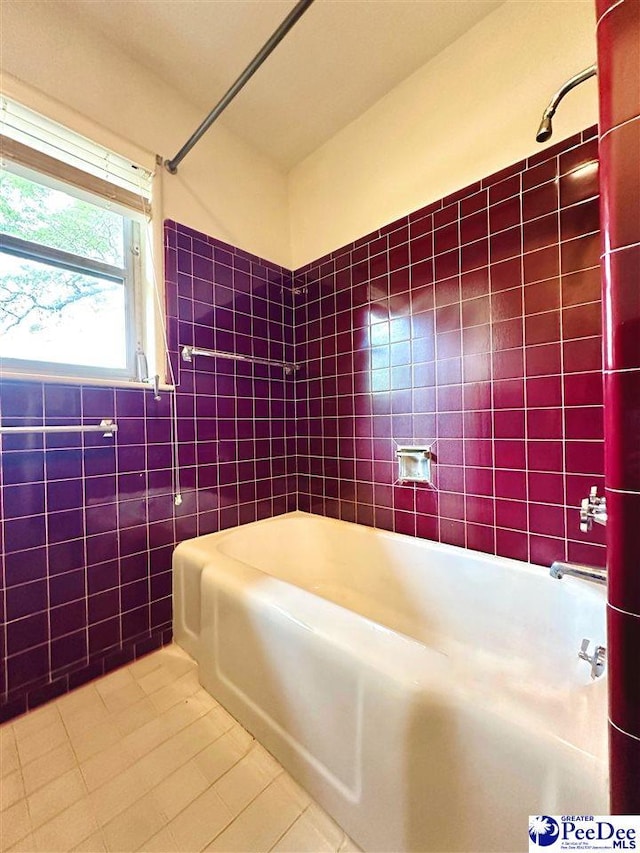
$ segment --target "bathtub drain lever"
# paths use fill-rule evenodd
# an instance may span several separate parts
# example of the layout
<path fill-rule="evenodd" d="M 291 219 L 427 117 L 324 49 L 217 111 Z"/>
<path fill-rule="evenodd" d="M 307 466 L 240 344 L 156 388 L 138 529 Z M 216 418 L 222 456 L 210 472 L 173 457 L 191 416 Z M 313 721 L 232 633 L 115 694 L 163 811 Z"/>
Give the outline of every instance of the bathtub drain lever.
<path fill-rule="evenodd" d="M 596 644 L 593 655 L 588 655 L 588 648 L 591 641 L 585 637 L 581 644 L 581 648 L 578 654 L 579 658 L 588 662 L 591 666 L 591 678 L 595 679 L 602 675 L 604 669 L 606 656 L 606 647 Z"/>

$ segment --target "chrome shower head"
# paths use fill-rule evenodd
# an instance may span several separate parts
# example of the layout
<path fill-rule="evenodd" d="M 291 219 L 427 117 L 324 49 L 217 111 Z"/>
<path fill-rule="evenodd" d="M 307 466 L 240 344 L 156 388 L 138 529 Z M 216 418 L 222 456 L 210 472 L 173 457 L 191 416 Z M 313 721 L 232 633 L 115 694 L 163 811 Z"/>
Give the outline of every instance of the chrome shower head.
<path fill-rule="evenodd" d="M 540 143 L 547 141 L 552 135 L 552 127 L 551 116 L 545 112 L 537 132 L 536 135 L 536 141 Z"/>
<path fill-rule="evenodd" d="M 556 92 L 545 110 L 539 127 L 536 136 L 536 142 L 541 143 L 545 142 L 552 137 L 552 119 L 560 102 L 568 92 L 584 81 L 597 74 L 597 69 L 596 65 L 592 65 L 572 77 Z"/>

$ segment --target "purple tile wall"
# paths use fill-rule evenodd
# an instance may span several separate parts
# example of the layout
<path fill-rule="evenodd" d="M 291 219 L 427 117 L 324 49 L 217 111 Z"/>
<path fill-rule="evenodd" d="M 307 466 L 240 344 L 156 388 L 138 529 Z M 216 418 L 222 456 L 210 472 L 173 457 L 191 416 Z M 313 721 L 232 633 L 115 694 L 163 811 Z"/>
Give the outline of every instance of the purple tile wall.
<path fill-rule="evenodd" d="M 293 380 L 278 369 L 202 358 L 187 366 L 178 360 L 178 344 L 190 344 L 281 359 L 293 355 L 291 273 L 170 221 L 165 228 L 166 251 L 168 338 L 179 386 L 176 396 L 182 506 L 173 506 L 171 393 L 163 392 L 157 402 L 150 391 L 7 381 L 0 382 L 0 417 L 3 425 L 95 423 L 110 416 L 119 424 L 116 439 L 89 434 L 3 436 L 0 463 L 2 556 L 0 714 L 7 719 L 170 640 L 171 634 L 171 553 L 178 540 L 295 509 Z"/>
<path fill-rule="evenodd" d="M 3 425 L 92 422 L 114 416 L 120 429 L 114 441 L 95 434 L 4 437 L 0 457 L 3 565 L 0 697 L 8 718 L 171 639 L 171 552 L 180 540 L 298 508 L 543 564 L 562 558 L 603 565 L 605 545 L 600 528 L 583 538 L 578 530 L 577 505 L 592 485 L 603 485 L 602 390 L 597 150 L 596 129 L 591 129 L 332 253 L 294 273 L 173 222 L 164 224 L 168 347 L 175 378 L 182 505 L 173 502 L 171 393 L 156 401 L 150 391 L 3 381 L 0 385 L 0 415 Z M 397 483 L 393 441 L 432 443 L 435 452 L 434 487 Z M 197 355 L 190 365 L 179 359 L 184 344 L 302 365 L 296 376 L 285 376 L 283 369 Z"/>
<path fill-rule="evenodd" d="M 295 298 L 296 359 L 304 365 L 297 379 L 296 399 L 299 509 L 546 565 L 558 558 L 604 565 L 604 530 L 580 534 L 577 507 L 592 485 L 603 488 L 603 424 L 597 138 L 595 127 L 395 222 L 295 272 L 295 286 L 305 291 Z M 434 486 L 402 485 L 396 480 L 395 441 L 432 444 L 435 453 Z"/>

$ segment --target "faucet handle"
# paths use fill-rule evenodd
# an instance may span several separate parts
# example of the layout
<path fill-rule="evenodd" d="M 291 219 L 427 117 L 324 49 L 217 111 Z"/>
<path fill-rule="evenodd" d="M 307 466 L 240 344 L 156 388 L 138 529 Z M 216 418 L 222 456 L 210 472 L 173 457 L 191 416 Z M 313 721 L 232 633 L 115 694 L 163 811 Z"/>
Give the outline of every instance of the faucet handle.
<path fill-rule="evenodd" d="M 595 644 L 593 655 L 589 655 L 588 650 L 590 643 L 590 639 L 584 638 L 581 643 L 581 647 L 578 653 L 578 657 L 591 665 L 591 678 L 594 680 L 600 676 L 604 670 L 606 658 L 606 647 Z"/>
<path fill-rule="evenodd" d="M 592 665 L 592 678 L 594 679 L 600 676 L 604 670 L 606 659 L 606 647 L 599 645 L 597 645 L 594 651 L 594 659 Z"/>
<path fill-rule="evenodd" d="M 588 497 L 583 498 L 580 504 L 580 528 L 581 532 L 588 532 L 592 529 L 593 521 L 603 525 L 607 523 L 606 502 L 606 496 L 598 496 L 598 486 L 591 486 Z"/>

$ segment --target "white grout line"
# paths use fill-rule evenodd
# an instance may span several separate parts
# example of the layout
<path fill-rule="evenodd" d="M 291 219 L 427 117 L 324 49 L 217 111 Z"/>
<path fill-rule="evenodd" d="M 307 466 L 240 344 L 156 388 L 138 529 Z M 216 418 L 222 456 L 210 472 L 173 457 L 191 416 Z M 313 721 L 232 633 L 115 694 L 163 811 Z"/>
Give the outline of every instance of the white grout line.
<path fill-rule="evenodd" d="M 640 614 L 634 613 L 618 607 L 614 605 L 610 602 L 607 602 L 607 607 L 620 613 L 633 618 L 640 620 Z"/>
<path fill-rule="evenodd" d="M 640 736 L 634 735 L 624 730 L 615 724 L 611 719 L 611 717 L 608 717 L 608 720 L 611 726 L 619 732 L 624 735 L 640 742 Z"/>
<path fill-rule="evenodd" d="M 640 114 L 628 119 L 610 128 L 606 131 L 600 136 L 600 142 L 601 142 L 614 132 L 632 123 L 640 121 Z"/>

